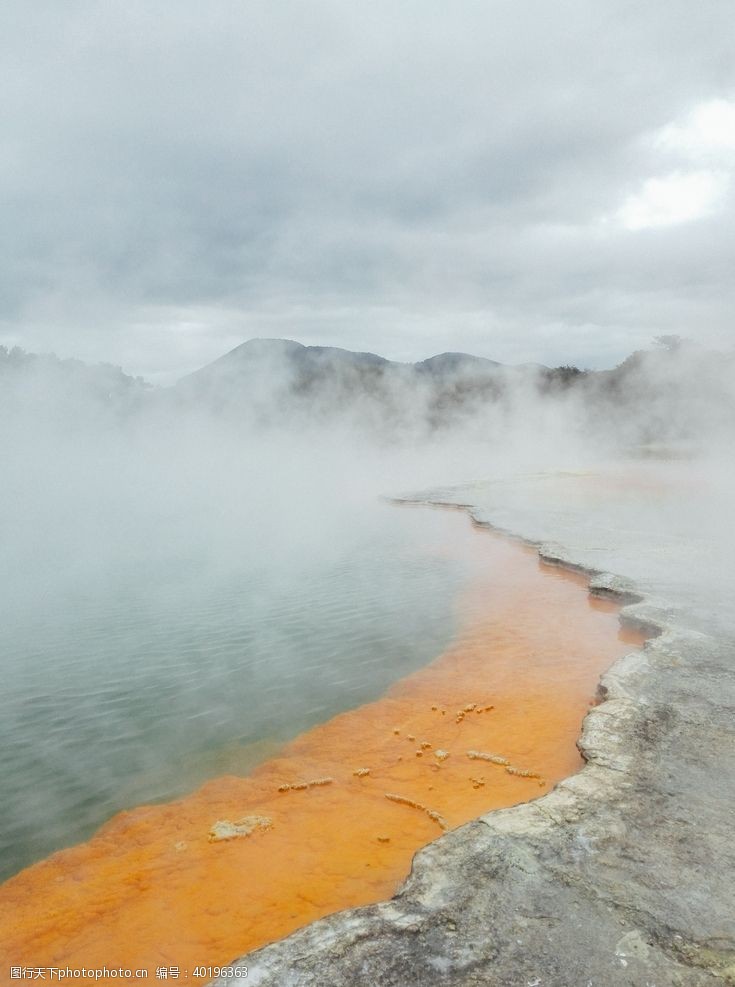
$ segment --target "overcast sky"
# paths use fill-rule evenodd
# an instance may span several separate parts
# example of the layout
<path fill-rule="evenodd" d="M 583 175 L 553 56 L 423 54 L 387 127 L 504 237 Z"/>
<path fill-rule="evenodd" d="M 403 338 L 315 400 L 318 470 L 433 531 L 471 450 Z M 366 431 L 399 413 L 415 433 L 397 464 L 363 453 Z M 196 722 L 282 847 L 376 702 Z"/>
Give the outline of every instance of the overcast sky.
<path fill-rule="evenodd" d="M 395 359 L 417 360 L 445 350 L 463 350 L 504 361 L 610 367 L 658 333 L 674 332 L 722 346 L 734 343 L 735 259 L 735 18 L 730 0 L 327 0 L 4 0 L 0 14 L 2 82 L 0 145 L 0 343 L 106 361 L 164 381 L 202 365 L 251 336 L 272 336 L 373 351 Z"/>

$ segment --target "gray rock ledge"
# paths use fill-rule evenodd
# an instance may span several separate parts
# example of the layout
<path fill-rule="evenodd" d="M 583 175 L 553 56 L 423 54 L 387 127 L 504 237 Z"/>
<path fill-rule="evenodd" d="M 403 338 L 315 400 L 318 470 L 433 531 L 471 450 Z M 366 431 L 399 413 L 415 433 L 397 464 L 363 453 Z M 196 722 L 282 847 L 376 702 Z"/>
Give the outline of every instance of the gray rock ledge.
<path fill-rule="evenodd" d="M 491 984 L 524 987 L 672 987 L 676 985 L 735 984 L 735 682 L 732 674 L 735 637 L 692 630 L 686 613 L 619 577 L 583 564 L 557 544 L 538 547 L 544 561 L 590 574 L 590 592 L 622 600 L 621 620 L 657 634 L 644 648 L 621 659 L 603 676 L 599 686 L 600 704 L 587 714 L 578 745 L 587 765 L 537 801 L 490 813 L 438 839 L 416 854 L 409 877 L 391 901 L 334 914 L 234 962 L 249 969 L 247 978 L 218 979 L 215 984 L 248 987 L 333 987 Z M 445 502 L 464 507 L 478 524 L 489 523 L 471 507 L 448 498 Z"/>

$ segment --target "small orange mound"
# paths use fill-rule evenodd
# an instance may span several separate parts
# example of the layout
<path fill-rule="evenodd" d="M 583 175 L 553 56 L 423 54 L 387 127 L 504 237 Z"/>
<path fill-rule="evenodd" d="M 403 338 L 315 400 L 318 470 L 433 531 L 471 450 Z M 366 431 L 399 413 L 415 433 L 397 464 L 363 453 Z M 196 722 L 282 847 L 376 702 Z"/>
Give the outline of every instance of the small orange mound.
<path fill-rule="evenodd" d="M 472 563 L 475 577 L 457 606 L 461 630 L 452 645 L 432 664 L 399 682 L 381 700 L 341 715 L 305 733 L 246 777 L 221 777 L 175 803 L 142 807 L 116 816 L 87 843 L 60 852 L 15 876 L 0 888 L 0 953 L 12 966 L 146 969 L 153 980 L 158 967 L 178 968 L 179 979 L 210 979 L 209 967 L 228 964 L 233 958 L 326 914 L 389 897 L 406 874 L 416 849 L 487 810 L 533 799 L 581 766 L 575 743 L 601 672 L 642 638 L 619 630 L 616 605 L 587 597 L 584 578 L 540 565 L 535 552 L 495 535 L 473 533 L 465 518 L 445 514 L 448 552 Z"/>

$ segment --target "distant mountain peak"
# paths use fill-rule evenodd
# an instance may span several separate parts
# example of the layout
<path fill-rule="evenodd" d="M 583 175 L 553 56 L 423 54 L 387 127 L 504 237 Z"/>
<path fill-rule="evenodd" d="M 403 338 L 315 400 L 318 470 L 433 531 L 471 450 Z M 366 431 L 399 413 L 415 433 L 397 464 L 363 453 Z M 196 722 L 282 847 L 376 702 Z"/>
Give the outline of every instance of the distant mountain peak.
<path fill-rule="evenodd" d="M 306 348 L 301 343 L 288 339 L 255 337 L 243 342 L 213 362 L 217 362 L 239 356 L 264 355 L 271 353 L 281 355 L 288 353 L 296 353 Z"/>
<path fill-rule="evenodd" d="M 487 370 L 500 367 L 502 365 L 496 361 L 462 352 L 450 352 L 439 354 L 415 364 L 416 369 L 421 372 L 428 372 L 437 374 L 471 369 L 480 370 Z"/>

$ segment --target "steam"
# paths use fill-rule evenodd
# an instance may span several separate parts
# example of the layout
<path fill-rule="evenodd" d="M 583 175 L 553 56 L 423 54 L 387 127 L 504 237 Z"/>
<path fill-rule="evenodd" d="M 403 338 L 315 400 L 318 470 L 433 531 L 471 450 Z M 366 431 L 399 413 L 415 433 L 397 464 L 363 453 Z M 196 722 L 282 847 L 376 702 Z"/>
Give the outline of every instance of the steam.
<path fill-rule="evenodd" d="M 666 339 L 613 371 L 592 374 L 570 368 L 506 367 L 451 354 L 418 365 L 394 364 L 376 357 L 260 340 L 168 388 L 155 388 L 114 368 L 6 351 L 0 352 L 0 535 L 3 544 L 0 613 L 5 636 L 1 671 L 5 683 L 4 790 L 23 794 L 0 842 L 7 873 L 58 846 L 84 836 L 116 809 L 150 798 L 171 796 L 212 774 L 215 748 L 275 741 L 288 734 L 273 724 L 278 704 L 291 731 L 380 692 L 405 663 L 428 660 L 452 627 L 448 588 L 458 573 L 411 565 L 411 518 L 386 507 L 381 497 L 410 490 L 553 471 L 609 470 L 622 460 L 672 459 L 692 495 L 640 515 L 642 524 L 659 524 L 678 537 L 731 530 L 735 393 L 733 353 L 711 353 L 676 339 Z M 219 662 L 219 629 L 242 642 L 244 691 L 232 693 L 232 668 Z M 345 649 L 351 635 L 360 641 L 361 678 L 345 674 Z M 722 536 L 710 579 L 722 579 L 732 538 Z M 320 635 L 331 619 L 345 628 L 327 656 Z M 117 750 L 136 753 L 119 778 L 108 770 Z M 87 718 L 99 706 L 86 728 L 76 719 L 75 690 Z M 193 622 L 207 610 L 205 639 Z M 118 651 L 111 657 L 109 637 L 114 624 Z M 370 671 L 367 655 L 386 659 Z M 84 665 L 82 653 L 99 657 Z"/>
<path fill-rule="evenodd" d="M 633 355 L 614 371 L 587 374 L 572 368 L 504 367 L 463 357 L 416 365 L 393 364 L 370 355 L 308 349 L 286 341 L 254 341 L 168 389 L 153 388 L 113 367 L 0 352 L 0 451 L 3 467 L 0 507 L 7 585 L 2 596 L 18 607 L 25 592 L 32 610 L 37 588 L 109 578 L 111 560 L 161 556 L 200 560 L 196 583 L 253 559 L 265 560 L 275 571 L 349 541 L 355 517 L 366 518 L 379 497 L 403 490 L 552 469 L 580 469 L 632 456 L 653 455 L 721 463 L 710 475 L 723 477 L 735 434 L 735 354 L 710 352 L 673 337 L 662 337 L 662 345 Z"/>

